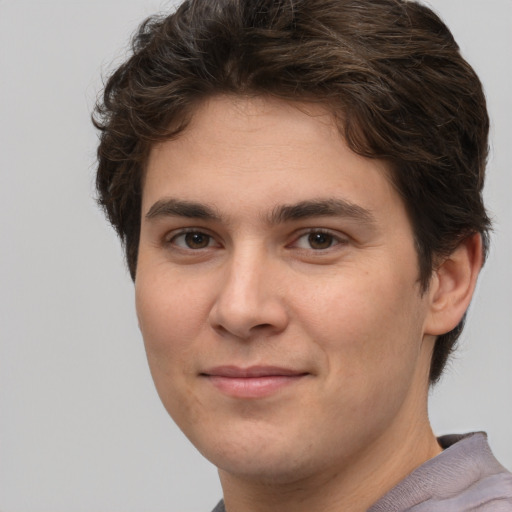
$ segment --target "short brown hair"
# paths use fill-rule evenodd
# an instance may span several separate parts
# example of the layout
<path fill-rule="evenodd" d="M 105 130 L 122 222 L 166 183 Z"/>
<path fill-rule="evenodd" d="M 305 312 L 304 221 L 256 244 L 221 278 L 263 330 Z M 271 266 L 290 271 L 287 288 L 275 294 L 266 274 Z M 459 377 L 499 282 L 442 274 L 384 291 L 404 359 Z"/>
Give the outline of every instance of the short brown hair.
<path fill-rule="evenodd" d="M 197 102 L 216 94 L 264 94 L 282 98 L 320 102 L 329 107 L 338 120 L 341 134 L 354 152 L 367 157 L 383 159 L 390 164 L 393 181 L 406 206 L 415 232 L 421 288 L 425 291 L 437 260 L 451 253 L 466 237 L 480 232 L 486 257 L 490 224 L 482 199 L 489 121 L 481 83 L 470 65 L 462 58 L 451 32 L 435 13 L 417 2 L 402 0 L 185 0 L 172 15 L 147 18 L 133 38 L 131 57 L 112 74 L 106 84 L 102 101 L 95 106 L 94 123 L 101 130 L 98 158 L 97 186 L 99 201 L 124 244 L 130 275 L 135 278 L 141 216 L 141 195 L 144 166 L 153 143 L 178 135 L 186 126 Z M 463 320 L 454 330 L 437 338 L 430 371 L 430 382 L 437 382 L 463 326 Z"/>

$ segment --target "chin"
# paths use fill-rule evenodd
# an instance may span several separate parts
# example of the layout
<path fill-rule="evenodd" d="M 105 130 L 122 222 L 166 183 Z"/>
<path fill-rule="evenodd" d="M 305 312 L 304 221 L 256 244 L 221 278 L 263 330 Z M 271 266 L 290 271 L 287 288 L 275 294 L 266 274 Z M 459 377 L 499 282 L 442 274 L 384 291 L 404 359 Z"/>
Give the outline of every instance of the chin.
<path fill-rule="evenodd" d="M 308 449 L 308 443 L 297 441 L 304 436 L 297 437 L 291 436 L 289 432 L 287 436 L 266 433 L 261 432 L 236 436 L 232 434 L 223 439 L 209 440 L 204 444 L 207 448 L 196 444 L 201 453 L 221 471 L 237 477 L 265 484 L 286 484 L 296 482 L 315 473 L 315 463 L 311 456 L 313 452 Z"/>
<path fill-rule="evenodd" d="M 277 456 L 270 456 L 245 459 L 243 458 L 235 459 L 229 457 L 219 457 L 217 461 L 211 461 L 216 465 L 220 472 L 224 472 L 242 479 L 267 485 L 277 484 L 281 485 L 292 484 L 311 476 L 314 472 L 308 463 L 292 458 L 284 458 Z"/>

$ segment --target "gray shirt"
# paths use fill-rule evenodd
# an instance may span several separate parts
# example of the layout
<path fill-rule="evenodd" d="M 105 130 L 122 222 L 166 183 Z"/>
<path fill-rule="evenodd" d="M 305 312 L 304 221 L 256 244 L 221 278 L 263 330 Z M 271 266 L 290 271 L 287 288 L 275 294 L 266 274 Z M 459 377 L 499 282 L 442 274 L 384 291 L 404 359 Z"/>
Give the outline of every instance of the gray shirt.
<path fill-rule="evenodd" d="M 484 432 L 461 435 L 451 435 L 440 437 L 438 441 L 444 450 L 441 454 L 426 462 L 415 470 L 371 507 L 367 512 L 512 512 L 512 475 L 494 457 L 487 442 L 487 437 Z M 226 512 L 222 500 L 212 512 Z"/>

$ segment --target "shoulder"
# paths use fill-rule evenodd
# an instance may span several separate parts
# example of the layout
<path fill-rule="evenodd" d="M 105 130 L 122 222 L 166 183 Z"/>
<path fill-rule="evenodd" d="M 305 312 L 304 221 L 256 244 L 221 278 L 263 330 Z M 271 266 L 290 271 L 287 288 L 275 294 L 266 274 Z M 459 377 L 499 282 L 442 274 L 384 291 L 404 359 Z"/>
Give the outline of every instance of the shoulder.
<path fill-rule="evenodd" d="M 496 474 L 483 479 L 476 485 L 474 489 L 468 489 L 467 494 L 470 499 L 476 504 L 474 510 L 480 512 L 512 512 L 512 474 L 504 469 L 502 472 Z"/>
<path fill-rule="evenodd" d="M 469 487 L 463 491 L 452 497 L 445 497 L 440 503 L 441 507 L 439 510 L 447 511 L 468 512 L 512 512 L 512 474 L 503 469 L 503 472 L 481 478 L 475 482 Z M 423 508 L 419 507 L 417 511 L 413 509 L 416 512 L 422 512 Z M 432 510 L 426 508 L 425 511 Z"/>
<path fill-rule="evenodd" d="M 475 511 L 476 512 L 512 512 L 512 497 L 504 500 L 494 500 L 474 509 L 471 509 L 471 512 Z"/>
<path fill-rule="evenodd" d="M 444 450 L 441 454 L 420 466 L 371 508 L 370 512 L 440 512 L 512 512 L 512 474 L 499 463 L 491 452 L 485 433 L 471 433 L 473 434 L 445 436 L 438 440 Z"/>
<path fill-rule="evenodd" d="M 225 509 L 223 500 L 221 500 L 212 511 L 213 512 L 226 512 Z"/>

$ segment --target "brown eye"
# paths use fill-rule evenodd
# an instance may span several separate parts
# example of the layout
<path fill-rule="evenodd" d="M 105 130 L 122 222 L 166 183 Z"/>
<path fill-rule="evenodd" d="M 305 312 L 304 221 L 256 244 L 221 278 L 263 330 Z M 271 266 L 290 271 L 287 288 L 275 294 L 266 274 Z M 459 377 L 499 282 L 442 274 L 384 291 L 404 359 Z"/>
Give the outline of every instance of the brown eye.
<path fill-rule="evenodd" d="M 202 249 L 208 247 L 210 244 L 211 237 L 210 236 L 200 232 L 192 232 L 184 234 L 184 241 L 187 247 L 191 249 Z"/>
<path fill-rule="evenodd" d="M 291 245 L 290 247 L 302 250 L 311 251 L 326 251 L 340 246 L 340 248 L 348 243 L 348 239 L 341 232 L 339 235 L 319 228 L 320 229 L 312 229 L 298 237 Z"/>
<path fill-rule="evenodd" d="M 334 241 L 334 237 L 328 233 L 310 233 L 308 236 L 308 243 L 311 248 L 316 250 L 327 249 L 333 245 Z"/>
<path fill-rule="evenodd" d="M 328 233 L 316 232 L 308 234 L 308 242 L 311 248 L 317 250 L 328 249 L 333 245 L 334 241 L 334 237 Z"/>
<path fill-rule="evenodd" d="M 183 232 L 172 237 L 168 242 L 170 245 L 175 246 L 182 249 L 189 250 L 199 250 L 208 248 L 216 245 L 213 237 L 212 236 L 200 231 L 191 231 L 187 232 Z"/>

